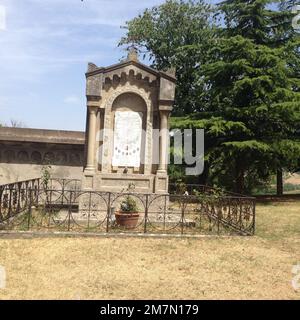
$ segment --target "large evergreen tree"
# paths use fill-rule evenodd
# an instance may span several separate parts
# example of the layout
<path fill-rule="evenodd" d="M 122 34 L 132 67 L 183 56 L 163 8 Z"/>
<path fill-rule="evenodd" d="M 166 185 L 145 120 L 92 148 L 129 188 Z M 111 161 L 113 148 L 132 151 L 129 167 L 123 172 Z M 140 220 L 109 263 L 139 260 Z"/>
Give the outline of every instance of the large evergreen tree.
<path fill-rule="evenodd" d="M 206 148 L 211 174 L 228 187 L 235 185 L 235 190 L 239 192 L 250 191 L 252 187 L 265 180 L 274 172 L 279 172 L 284 168 L 291 170 L 295 167 L 300 156 L 300 146 L 297 140 L 300 114 L 299 78 L 297 74 L 297 65 L 299 61 L 299 41 L 287 27 L 286 20 L 288 13 L 270 9 L 266 7 L 272 2 L 265 0 L 230 0 L 220 3 L 220 12 L 224 19 L 225 27 L 221 31 L 217 43 L 210 51 L 211 62 L 204 67 L 205 82 L 208 89 L 206 93 L 206 113 L 192 115 L 182 119 L 174 119 L 174 126 L 206 127 Z"/>

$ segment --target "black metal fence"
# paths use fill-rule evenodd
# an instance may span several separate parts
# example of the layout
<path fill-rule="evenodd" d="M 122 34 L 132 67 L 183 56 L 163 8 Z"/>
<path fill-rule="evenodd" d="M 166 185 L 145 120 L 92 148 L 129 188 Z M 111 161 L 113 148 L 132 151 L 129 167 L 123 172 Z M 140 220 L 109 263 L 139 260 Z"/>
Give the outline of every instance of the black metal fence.
<path fill-rule="evenodd" d="M 80 181 L 74 180 L 52 179 L 46 187 L 37 179 L 8 185 L 0 186 L 0 230 L 47 231 L 77 232 L 116 233 L 186 234 L 226 234 L 253 235 L 255 231 L 255 198 L 240 196 L 217 195 L 211 192 L 204 191 L 196 196 L 192 195 L 173 194 L 166 195 L 131 193 L 95 192 L 81 190 Z M 126 216 L 119 213 L 121 203 L 130 197 L 136 204 L 138 211 L 135 217 L 131 216 L 131 223 L 126 225 L 122 219 Z"/>
<path fill-rule="evenodd" d="M 224 191 L 224 190 L 220 188 L 216 188 L 206 185 L 195 184 L 175 183 L 170 183 L 169 186 L 169 193 L 172 194 L 180 194 L 195 195 L 200 193 L 204 194 L 229 196 L 233 197 L 244 198 L 249 198 L 249 196 L 236 193 L 232 192 Z"/>

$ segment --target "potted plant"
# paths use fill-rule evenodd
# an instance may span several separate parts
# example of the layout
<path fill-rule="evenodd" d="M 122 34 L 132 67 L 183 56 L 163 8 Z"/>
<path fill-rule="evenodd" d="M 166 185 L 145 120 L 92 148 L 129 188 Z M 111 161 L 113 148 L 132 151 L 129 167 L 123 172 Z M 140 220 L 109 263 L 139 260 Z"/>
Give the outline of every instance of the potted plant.
<path fill-rule="evenodd" d="M 115 212 L 115 216 L 117 225 L 124 227 L 127 229 L 134 229 L 137 225 L 139 217 L 139 209 L 135 200 L 131 195 L 127 195 L 125 199 L 121 202 L 119 211 Z M 132 190 L 132 186 L 129 186 L 128 190 Z"/>

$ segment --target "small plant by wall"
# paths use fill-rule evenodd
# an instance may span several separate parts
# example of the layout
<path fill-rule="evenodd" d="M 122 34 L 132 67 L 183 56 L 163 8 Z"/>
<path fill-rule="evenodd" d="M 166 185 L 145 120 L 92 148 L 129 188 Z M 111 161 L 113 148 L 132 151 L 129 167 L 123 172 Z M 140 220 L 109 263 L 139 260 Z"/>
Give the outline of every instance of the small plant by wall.
<path fill-rule="evenodd" d="M 42 185 L 44 189 L 48 189 L 49 185 L 49 182 L 51 178 L 51 166 L 49 165 L 44 165 L 41 170 L 41 179 Z"/>

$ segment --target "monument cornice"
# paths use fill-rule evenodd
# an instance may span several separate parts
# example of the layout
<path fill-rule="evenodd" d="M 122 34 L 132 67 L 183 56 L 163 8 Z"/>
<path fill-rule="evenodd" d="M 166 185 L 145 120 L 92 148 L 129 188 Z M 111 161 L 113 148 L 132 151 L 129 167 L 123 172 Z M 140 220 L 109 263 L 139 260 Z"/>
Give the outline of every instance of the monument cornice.
<path fill-rule="evenodd" d="M 136 61 L 131 60 L 129 61 L 124 61 L 117 64 L 115 64 L 105 68 L 103 67 L 96 67 L 94 64 L 89 64 L 89 66 L 91 65 L 95 66 L 95 67 L 88 69 L 91 70 L 86 73 L 86 78 L 94 76 L 100 74 L 104 74 L 130 66 L 134 66 L 142 70 L 150 73 L 158 78 L 162 77 L 174 83 L 176 82 L 176 77 L 167 73 L 167 72 L 157 70 L 150 67 L 146 65 Z"/>
<path fill-rule="evenodd" d="M 100 101 L 102 98 L 100 95 L 95 96 L 97 95 L 86 95 L 87 99 L 87 101 L 96 102 Z"/>
<path fill-rule="evenodd" d="M 171 106 L 173 109 L 174 100 L 160 99 L 159 101 L 159 105 L 162 106 Z"/>

